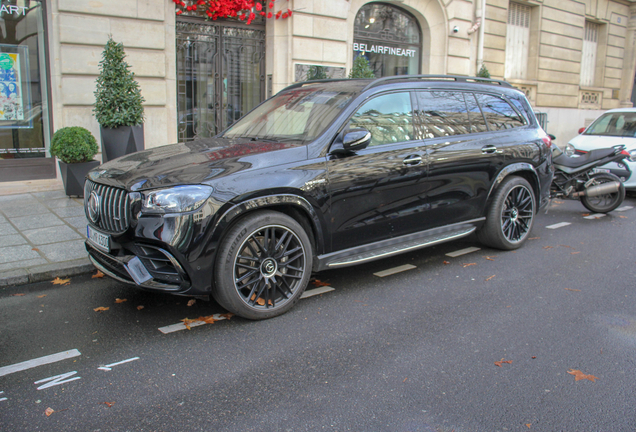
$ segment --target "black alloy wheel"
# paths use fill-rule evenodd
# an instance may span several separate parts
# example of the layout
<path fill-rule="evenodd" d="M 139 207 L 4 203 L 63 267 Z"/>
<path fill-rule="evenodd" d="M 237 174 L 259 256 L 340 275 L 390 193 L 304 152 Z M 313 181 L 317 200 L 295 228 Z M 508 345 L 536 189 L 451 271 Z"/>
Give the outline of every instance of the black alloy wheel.
<path fill-rule="evenodd" d="M 312 255 L 311 244 L 303 228 L 292 218 L 280 213 L 269 211 L 253 214 L 240 221 L 231 230 L 226 237 L 220 249 L 216 267 L 216 284 L 214 296 L 219 303 L 231 312 L 248 319 L 260 319 L 269 318 L 284 313 L 296 303 L 306 288 L 311 272 Z"/>
<path fill-rule="evenodd" d="M 490 207 L 486 216 L 487 220 L 484 226 L 478 233 L 479 240 L 486 245 L 500 249 L 507 250 L 517 249 L 525 242 L 533 226 L 535 211 L 535 196 L 532 188 L 526 180 L 520 177 L 513 176 L 505 179 L 496 191 Z"/>

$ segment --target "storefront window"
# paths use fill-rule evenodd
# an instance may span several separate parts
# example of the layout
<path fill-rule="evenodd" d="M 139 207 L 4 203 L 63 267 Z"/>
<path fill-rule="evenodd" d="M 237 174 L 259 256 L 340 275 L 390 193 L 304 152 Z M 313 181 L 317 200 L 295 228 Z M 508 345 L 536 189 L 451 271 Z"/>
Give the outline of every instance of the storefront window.
<path fill-rule="evenodd" d="M 355 59 L 359 54 L 365 56 L 377 77 L 397 75 L 416 74 L 420 73 L 421 53 L 421 31 L 415 18 L 402 9 L 388 4 L 378 3 L 369 3 L 361 8 L 356 16 L 353 47 Z"/>
<path fill-rule="evenodd" d="M 50 134 L 47 91 L 47 82 L 45 40 L 45 16 L 42 2 L 34 0 L 0 0 L 0 181 L 4 181 L 55 177 L 55 170 L 50 159 L 42 164 L 35 160 L 47 158 Z M 49 168 L 43 170 L 44 164 Z"/>

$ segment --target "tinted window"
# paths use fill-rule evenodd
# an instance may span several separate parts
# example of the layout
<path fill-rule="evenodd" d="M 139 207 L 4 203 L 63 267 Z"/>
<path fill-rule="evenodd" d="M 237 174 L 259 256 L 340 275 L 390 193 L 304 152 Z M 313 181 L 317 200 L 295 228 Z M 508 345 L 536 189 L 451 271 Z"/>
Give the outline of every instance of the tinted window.
<path fill-rule="evenodd" d="M 497 130 L 508 129 L 523 126 L 525 125 L 525 121 L 512 107 L 509 103 L 499 97 L 483 94 L 475 94 L 478 100 L 489 127 L 490 130 Z"/>
<path fill-rule="evenodd" d="M 470 93 L 465 95 L 466 102 L 468 109 L 468 114 L 471 126 L 473 132 L 483 132 L 488 131 L 488 128 L 482 112 L 475 98 L 474 94 Z"/>
<path fill-rule="evenodd" d="M 616 112 L 614 113 L 607 113 L 599 118 L 585 131 L 585 135 L 621 136 L 633 137 L 636 136 L 636 112 Z"/>
<path fill-rule="evenodd" d="M 363 128 L 371 132 L 372 138 L 370 146 L 414 140 L 412 110 L 410 94 L 406 92 L 402 93 L 392 93 L 379 96 L 364 103 L 358 110 L 351 119 L 349 123 L 349 128 Z"/>
<path fill-rule="evenodd" d="M 418 123 L 420 127 L 420 134 L 422 139 L 464 134 L 472 132 L 466 104 L 463 93 L 459 92 L 437 91 L 416 92 L 418 107 L 417 113 Z"/>

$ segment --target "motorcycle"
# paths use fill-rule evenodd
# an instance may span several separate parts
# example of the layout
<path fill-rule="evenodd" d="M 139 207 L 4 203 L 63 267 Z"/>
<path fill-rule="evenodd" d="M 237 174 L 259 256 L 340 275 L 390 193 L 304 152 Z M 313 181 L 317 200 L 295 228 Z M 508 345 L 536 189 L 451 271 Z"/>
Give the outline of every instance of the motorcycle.
<path fill-rule="evenodd" d="M 596 213 L 608 213 L 621 205 L 625 197 L 625 189 L 620 178 L 616 175 L 597 168 L 611 162 L 616 162 L 625 170 L 625 180 L 631 176 L 631 171 L 624 160 L 635 156 L 626 151 L 624 145 L 619 145 L 609 148 L 596 149 L 577 157 L 571 157 L 563 153 L 557 146 L 553 145 L 553 155 L 552 160 L 555 171 L 550 191 L 550 199 L 558 198 L 577 199 L 589 210 Z M 552 141 L 556 138 L 551 134 Z"/>

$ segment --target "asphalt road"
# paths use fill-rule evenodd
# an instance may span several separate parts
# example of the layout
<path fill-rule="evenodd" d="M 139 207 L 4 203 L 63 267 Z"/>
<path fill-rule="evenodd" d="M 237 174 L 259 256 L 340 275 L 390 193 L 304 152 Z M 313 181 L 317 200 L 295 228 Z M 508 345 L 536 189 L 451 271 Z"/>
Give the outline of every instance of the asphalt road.
<path fill-rule="evenodd" d="M 502 252 L 486 248 L 453 258 L 445 254 L 479 245 L 474 237 L 369 264 L 317 274 L 336 290 L 300 301 L 288 314 L 268 321 L 252 322 L 235 317 L 166 334 L 158 330 L 186 319 L 225 313 L 216 303 L 198 300 L 190 307 L 187 298 L 145 293 L 104 278 L 74 277 L 66 287 L 45 283 L 6 289 L 0 292 L 0 420 L 0 431 L 449 431 L 636 431 L 636 393 L 633 376 L 636 369 L 636 258 L 634 250 L 636 207 L 594 220 L 584 219 L 585 209 L 576 201 L 563 201 L 537 217 L 531 239 L 520 251 Z M 15 372 L 6 367 L 61 352 L 69 357 Z M 417 267 L 381 279 L 372 273 L 406 264 Z M 636 199 L 628 198 L 623 206 L 636 206 Z M 562 222 L 570 224 L 556 229 L 546 228 Z"/>

